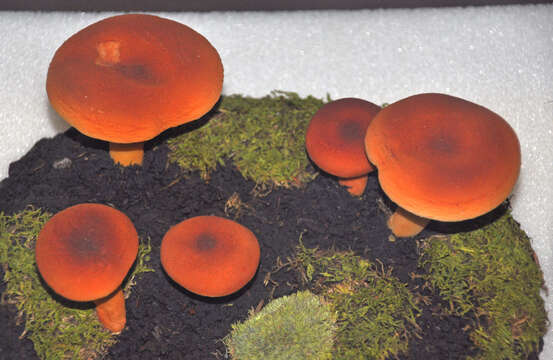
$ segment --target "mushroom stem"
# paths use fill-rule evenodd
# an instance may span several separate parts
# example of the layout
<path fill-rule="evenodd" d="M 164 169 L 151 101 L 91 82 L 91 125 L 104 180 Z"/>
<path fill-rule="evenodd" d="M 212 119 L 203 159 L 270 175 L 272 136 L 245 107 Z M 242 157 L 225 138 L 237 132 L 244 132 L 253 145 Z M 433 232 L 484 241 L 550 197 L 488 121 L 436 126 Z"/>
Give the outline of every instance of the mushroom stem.
<path fill-rule="evenodd" d="M 124 296 L 121 287 L 118 287 L 116 291 L 106 297 L 93 301 L 96 305 L 96 311 L 98 318 L 105 328 L 109 330 L 113 333 L 120 333 L 126 325 L 126 313 Z"/>
<path fill-rule="evenodd" d="M 142 165 L 143 160 L 144 150 L 143 142 L 129 143 L 125 144 L 121 143 L 114 143 L 110 142 L 110 155 L 114 162 L 119 164 L 123 166 L 138 165 Z"/>
<path fill-rule="evenodd" d="M 414 214 L 398 206 L 394 213 L 389 217 L 387 225 L 391 229 L 393 234 L 398 237 L 411 237 L 416 235 L 420 233 L 426 226 L 429 223 L 430 219 L 421 217 Z"/>
<path fill-rule="evenodd" d="M 346 187 L 349 193 L 353 196 L 361 196 L 365 189 L 368 179 L 368 175 L 363 175 L 358 177 L 352 178 L 341 178 L 338 180 L 339 184 Z"/>

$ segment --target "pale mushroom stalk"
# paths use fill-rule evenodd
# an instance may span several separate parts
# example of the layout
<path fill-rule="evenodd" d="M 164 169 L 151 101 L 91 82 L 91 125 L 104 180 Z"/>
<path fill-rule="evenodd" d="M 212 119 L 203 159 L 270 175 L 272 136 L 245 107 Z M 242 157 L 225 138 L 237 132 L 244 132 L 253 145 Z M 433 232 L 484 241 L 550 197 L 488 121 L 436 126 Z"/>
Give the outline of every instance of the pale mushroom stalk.
<path fill-rule="evenodd" d="M 142 165 L 144 153 L 144 144 L 145 143 L 141 142 L 130 143 L 126 144 L 109 142 L 109 153 L 114 162 L 119 164 L 123 166 L 138 165 Z"/>
<path fill-rule="evenodd" d="M 353 196 L 361 196 L 363 193 L 368 181 L 368 175 L 362 175 L 362 176 L 351 178 L 340 178 L 338 181 L 339 184 L 347 188 L 347 191 Z"/>
<path fill-rule="evenodd" d="M 395 211 L 388 220 L 387 224 L 390 229 L 395 236 L 400 237 L 412 237 L 418 235 L 426 226 L 430 221 L 430 219 L 418 216 L 398 206 Z"/>
<path fill-rule="evenodd" d="M 96 308 L 96 313 L 100 322 L 102 323 L 104 327 L 114 333 L 119 333 L 124 329 L 126 322 L 126 312 L 124 295 L 121 287 L 118 287 L 114 292 L 106 297 L 94 301 Z"/>

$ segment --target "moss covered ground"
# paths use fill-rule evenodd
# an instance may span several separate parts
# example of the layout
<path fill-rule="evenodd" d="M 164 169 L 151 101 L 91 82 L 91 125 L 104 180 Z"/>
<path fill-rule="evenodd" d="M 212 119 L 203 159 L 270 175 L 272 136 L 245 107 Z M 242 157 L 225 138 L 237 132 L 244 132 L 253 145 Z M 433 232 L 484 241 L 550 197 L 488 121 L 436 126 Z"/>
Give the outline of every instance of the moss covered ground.
<path fill-rule="evenodd" d="M 416 317 L 419 311 L 413 295 L 406 285 L 393 276 L 390 269 L 381 264 L 371 262 L 351 252 L 339 252 L 331 250 L 311 249 L 305 247 L 300 241 L 292 266 L 297 270 L 308 287 L 325 298 L 337 315 L 337 325 L 335 345 L 333 351 L 333 359 L 387 359 L 406 352 L 410 338 L 416 335 L 417 330 Z"/>
<path fill-rule="evenodd" d="M 323 100 L 312 97 L 300 98 L 296 93 L 276 91 L 262 98 L 254 98 L 235 95 L 223 97 L 215 116 L 211 117 L 207 123 L 191 132 L 187 132 L 168 141 L 171 151 L 170 160 L 176 162 L 186 171 L 200 171 L 205 179 L 219 165 L 234 165 L 246 179 L 251 179 L 262 187 L 281 186 L 299 186 L 317 175 L 314 171 L 307 170 L 309 162 L 305 152 L 304 138 L 307 126 L 314 113 L 324 104 Z"/>
<path fill-rule="evenodd" d="M 331 304 L 325 301 L 323 297 L 315 295 L 308 291 L 300 291 L 287 296 L 280 297 L 270 302 L 259 311 L 251 310 L 247 320 L 232 325 L 231 333 L 223 340 L 232 359 L 269 360 L 301 360 L 305 359 L 322 360 L 329 360 L 333 358 L 333 352 L 336 327 L 336 315 Z"/>
<path fill-rule="evenodd" d="M 530 353 L 537 351 L 547 325 L 547 317 L 540 293 L 543 283 L 543 275 L 535 259 L 530 240 L 508 212 L 492 223 L 473 231 L 445 236 L 434 236 L 422 242 L 420 264 L 427 272 L 425 276 L 427 283 L 450 305 L 442 310 L 448 314 L 462 316 L 473 314 L 476 319 L 470 334 L 472 340 L 480 351 L 474 359 L 526 359 Z"/>
<path fill-rule="evenodd" d="M 543 302 L 539 294 L 543 282 L 541 270 L 534 260 L 530 240 L 507 212 L 501 217 L 477 230 L 457 234 L 433 236 L 420 242 L 419 265 L 426 288 L 441 297 L 447 305 L 436 311 L 435 316 L 458 316 L 471 319 L 470 338 L 478 350 L 475 359 L 526 359 L 530 353 L 539 351 L 539 343 L 545 332 L 546 318 Z M 300 188 L 318 175 L 306 156 L 304 145 L 305 130 L 311 117 L 326 100 L 311 97 L 303 98 L 294 93 L 276 92 L 262 98 L 250 98 L 237 95 L 223 97 L 215 111 L 195 128 L 169 140 L 169 160 L 180 165 L 184 176 L 198 171 L 207 182 L 217 165 L 235 166 L 245 178 L 257 184 L 257 197 L 274 187 Z M 408 349 L 410 340 L 419 335 L 418 322 L 421 304 L 414 300 L 421 295 L 392 275 L 391 269 L 350 252 L 306 248 L 300 243 L 295 257 L 290 263 L 300 275 L 305 287 L 324 300 L 336 317 L 332 359 L 383 359 L 401 356 Z M 23 336 L 31 338 L 40 359 L 89 359 L 101 354 L 118 339 L 103 330 L 95 318 L 93 307 L 61 300 L 45 287 L 36 270 L 33 248 L 37 233 L 50 216 L 39 209 L 29 209 L 15 214 L 0 214 L 0 263 L 3 267 L 6 290 L 2 295 L 2 302 L 17 305 L 20 320 L 26 324 Z M 142 238 L 139 257 L 127 282 L 126 292 L 140 274 L 148 270 L 149 243 Z"/>

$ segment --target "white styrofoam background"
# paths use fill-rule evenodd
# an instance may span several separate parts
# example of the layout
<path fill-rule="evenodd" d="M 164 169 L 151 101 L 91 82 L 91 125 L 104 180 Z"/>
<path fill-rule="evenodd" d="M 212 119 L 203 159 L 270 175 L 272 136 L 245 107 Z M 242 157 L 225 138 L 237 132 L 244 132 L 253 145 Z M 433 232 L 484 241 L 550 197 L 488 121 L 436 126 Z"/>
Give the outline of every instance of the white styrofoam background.
<path fill-rule="evenodd" d="M 513 214 L 532 239 L 549 288 L 553 287 L 553 5 L 528 5 L 523 6 L 343 11 L 179 13 L 158 14 L 189 25 L 207 37 L 220 53 L 225 67 L 224 94 L 238 93 L 261 97 L 276 89 L 323 97 L 328 94 L 333 98 L 356 96 L 377 103 L 392 102 L 420 92 L 442 92 L 465 98 L 485 106 L 504 117 L 517 132 L 522 146 L 522 172 L 512 198 Z M 52 136 L 66 129 L 68 125 L 49 108 L 45 90 L 45 79 L 49 61 L 57 48 L 68 36 L 111 13 L 76 13 L 0 12 L 0 36 L 2 43 L 0 54 L 0 129 L 0 179 L 7 177 L 9 163 L 23 156 L 39 138 Z M 540 360 L 553 359 L 553 331 L 550 326 Z M 553 300 L 544 293 L 547 309 L 552 320 Z"/>

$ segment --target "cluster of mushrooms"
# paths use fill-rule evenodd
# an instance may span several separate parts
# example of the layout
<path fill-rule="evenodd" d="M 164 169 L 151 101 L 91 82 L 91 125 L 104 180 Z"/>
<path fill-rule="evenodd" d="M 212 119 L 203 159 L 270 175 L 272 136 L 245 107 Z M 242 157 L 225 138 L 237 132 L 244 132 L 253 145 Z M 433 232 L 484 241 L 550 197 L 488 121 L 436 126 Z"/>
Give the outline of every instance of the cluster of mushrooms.
<path fill-rule="evenodd" d="M 415 236 L 423 230 L 430 220 L 454 222 L 475 218 L 492 210 L 502 203 L 511 192 L 519 176 L 521 161 L 520 145 L 515 132 L 503 118 L 486 108 L 463 99 L 439 93 L 425 93 L 411 96 L 382 108 L 365 100 L 354 98 L 344 98 L 326 104 L 313 116 L 306 133 L 306 149 L 313 162 L 324 171 L 336 176 L 352 195 L 359 196 L 363 193 L 369 174 L 376 166 L 380 185 L 388 197 L 399 206 L 387 221 L 394 235 L 401 237 Z"/>
<path fill-rule="evenodd" d="M 515 132 L 501 117 L 485 108 L 462 99 L 442 94 L 418 94 L 382 108 L 363 99 L 345 98 L 327 103 L 314 115 L 306 131 L 307 154 L 320 169 L 335 176 L 355 196 L 362 195 L 370 172 L 376 167 L 382 189 L 398 206 L 388 224 L 396 236 L 414 236 L 424 228 L 429 220 L 458 221 L 477 217 L 497 207 L 510 193 L 518 177 L 520 166 L 520 147 Z M 141 14 L 126 14 L 105 19 L 83 29 L 67 39 L 56 52 L 49 66 L 46 88 L 51 105 L 65 120 L 85 135 L 110 142 L 111 159 L 123 166 L 140 165 L 144 154 L 143 143 L 169 128 L 200 118 L 214 106 L 222 93 L 223 67 L 217 51 L 203 36 L 183 24 L 156 16 Z M 86 203 L 72 206 L 54 215 L 41 230 L 36 243 L 36 260 L 38 269 L 45 282 L 59 295 L 74 301 L 94 301 L 99 319 L 108 330 L 117 333 L 124 328 L 126 320 L 124 297 L 120 286 L 136 258 L 138 250 L 138 234 L 130 219 L 120 211 L 106 205 Z M 221 297 L 238 291 L 252 279 L 258 269 L 260 257 L 259 242 L 249 229 L 231 220 L 214 216 L 196 216 L 171 227 L 162 240 L 160 255 L 165 272 L 176 282 L 191 292 L 208 297 Z M 229 262 L 240 266 L 225 266 Z"/>
<path fill-rule="evenodd" d="M 93 203 L 82 203 L 67 208 L 54 215 L 40 231 L 35 248 L 37 268 L 47 285 L 58 294 L 72 301 L 94 302 L 97 316 L 104 327 L 114 333 L 120 333 L 126 325 L 125 302 L 121 284 L 135 261 L 138 251 L 138 234 L 131 220 L 122 212 L 106 205 Z M 189 291 L 205 297 L 221 297 L 235 293 L 247 284 L 256 274 L 260 259 L 260 247 L 257 238 L 248 228 L 231 220 L 216 216 L 196 216 L 185 220 L 171 227 L 162 239 L 160 254 L 162 265 L 168 275 L 177 283 Z"/>
<path fill-rule="evenodd" d="M 87 136 L 108 141 L 111 159 L 122 166 L 141 165 L 144 153 L 144 143 L 167 129 L 199 118 L 208 112 L 220 98 L 223 80 L 223 66 L 217 51 L 203 36 L 187 26 L 165 18 L 142 14 L 128 14 L 107 18 L 82 29 L 64 42 L 55 53 L 48 70 L 46 89 L 51 105 L 68 123 Z M 138 234 L 131 220 L 122 212 L 106 205 L 90 203 L 82 203 L 67 208 L 54 215 L 41 229 L 36 244 L 36 261 L 39 272 L 48 286 L 59 295 L 74 301 L 94 301 L 99 321 L 114 334 L 122 331 L 126 322 L 125 303 L 121 285 L 138 254 Z M 160 255 L 163 268 L 174 281 L 189 291 L 205 297 L 221 297 L 237 292 L 253 278 L 259 266 L 260 248 L 257 238 L 249 229 L 233 221 L 215 216 L 195 216 L 172 226 L 162 240 Z"/>

